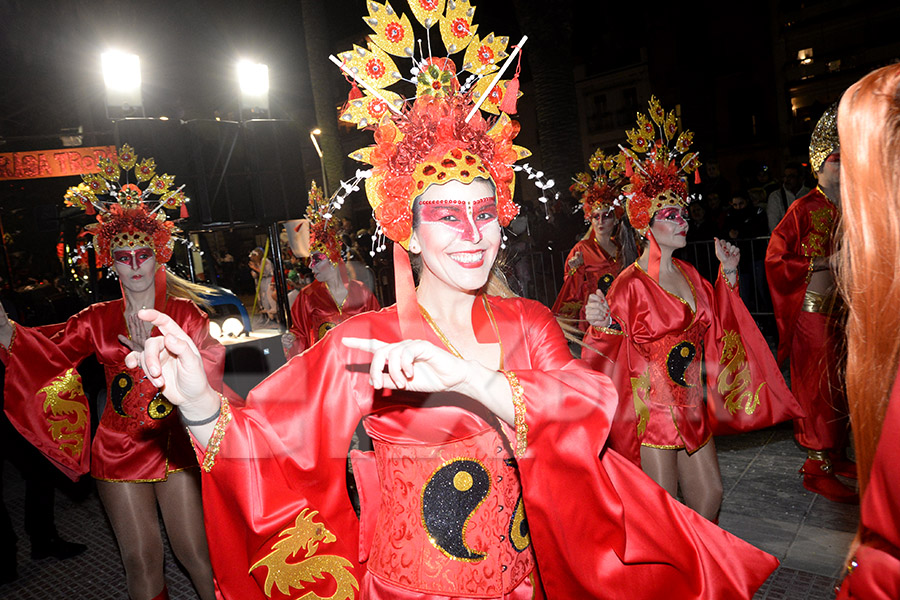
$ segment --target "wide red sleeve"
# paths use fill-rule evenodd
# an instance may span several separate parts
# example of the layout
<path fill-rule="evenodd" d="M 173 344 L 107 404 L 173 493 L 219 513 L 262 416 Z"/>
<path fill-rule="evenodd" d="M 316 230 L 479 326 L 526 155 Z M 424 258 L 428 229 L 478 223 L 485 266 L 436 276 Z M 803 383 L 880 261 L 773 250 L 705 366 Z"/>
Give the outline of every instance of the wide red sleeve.
<path fill-rule="evenodd" d="M 364 311 L 376 311 L 380 310 L 381 306 L 374 294 L 370 291 L 367 287 L 363 286 L 363 290 L 366 297 L 365 306 Z"/>
<path fill-rule="evenodd" d="M 62 324 L 31 328 L 16 324 L 10 347 L 1 354 L 6 367 L 4 390 L 4 409 L 10 421 L 21 434 L 73 481 L 90 470 L 90 405 L 84 393 L 80 376 L 75 368 L 83 359 L 94 352 L 92 337 L 92 317 L 95 307 L 88 307 Z"/>
<path fill-rule="evenodd" d="M 900 436 L 896 435 L 900 427 L 900 371 L 897 372 L 870 473 L 869 481 L 862 498 L 860 509 L 861 543 L 854 556 L 856 566 L 841 584 L 838 600 L 894 600 L 900 597 L 900 483 L 897 478 L 897 465 L 900 461 Z"/>
<path fill-rule="evenodd" d="M 515 368 L 527 405 L 528 443 L 526 454 L 518 459 L 530 532 L 547 598 L 619 598 L 627 600 L 669 598 L 750 598 L 777 565 L 776 559 L 712 524 L 672 498 L 639 469 L 612 450 L 603 450 L 617 395 L 607 376 L 588 369 L 581 361 L 571 360 L 564 337 L 546 309 L 528 311 L 527 348 L 529 369 Z"/>
<path fill-rule="evenodd" d="M 309 300 L 307 292 L 309 288 L 304 288 L 297 296 L 291 307 L 292 325 L 290 331 L 295 337 L 293 344 L 286 354 L 286 358 L 289 359 L 301 353 L 313 344 L 315 340 L 310 339 L 311 327 L 308 316 L 311 310 L 307 305 Z"/>
<path fill-rule="evenodd" d="M 634 268 L 623 272 L 613 283 L 607 296 L 613 323 L 607 328 L 589 328 L 584 340 L 586 347 L 582 349 L 582 357 L 592 368 L 609 375 L 617 391 L 618 403 L 615 417 L 611 426 L 610 441 L 612 447 L 635 464 L 640 465 L 640 445 L 637 433 L 642 414 L 648 416 L 649 394 L 649 377 L 647 361 L 635 345 L 649 336 L 641 320 L 652 319 L 653 302 L 646 292 L 646 286 L 640 285 L 640 277 Z"/>
<path fill-rule="evenodd" d="M 221 416 L 216 430 L 224 432 L 219 443 L 214 436 L 201 460 L 203 468 L 203 501 L 212 565 L 226 599 L 294 598 L 314 591 L 325 598 L 334 592 L 336 582 L 344 591 L 357 589 L 365 568 L 359 559 L 359 524 L 349 499 L 346 484 L 347 449 L 364 407 L 371 406 L 372 391 L 367 374 L 368 358 L 361 352 L 341 345 L 343 335 L 385 338 L 384 318 L 377 333 L 368 327 L 369 321 L 356 318 L 338 328 L 302 354 L 295 357 L 250 392 L 245 408 L 231 408 L 231 420 Z"/>
<path fill-rule="evenodd" d="M 564 318 L 575 319 L 579 317 L 580 312 L 589 292 L 586 288 L 586 263 L 583 263 L 576 268 L 572 269 L 568 266 L 570 261 L 577 252 L 581 251 L 583 244 L 579 242 L 572 249 L 566 259 L 564 266 L 565 272 L 563 284 L 551 310 L 556 315 Z"/>
<path fill-rule="evenodd" d="M 795 324 L 800 311 L 810 272 L 810 257 L 803 255 L 801 246 L 804 228 L 800 220 L 805 213 L 793 206 L 772 233 L 767 248 L 765 260 L 765 271 L 773 304 L 779 339 L 777 358 L 779 364 L 783 364 L 788 357 Z"/>
<path fill-rule="evenodd" d="M 707 377 L 708 400 L 707 406 L 711 427 L 716 435 L 744 432 L 764 428 L 783 421 L 804 416 L 802 409 L 788 387 L 767 343 L 740 297 L 737 285 L 730 287 L 722 275 L 721 268 L 713 291 L 710 284 L 697 275 L 695 285 L 703 285 L 714 298 L 714 319 L 704 341 L 704 355 Z"/>

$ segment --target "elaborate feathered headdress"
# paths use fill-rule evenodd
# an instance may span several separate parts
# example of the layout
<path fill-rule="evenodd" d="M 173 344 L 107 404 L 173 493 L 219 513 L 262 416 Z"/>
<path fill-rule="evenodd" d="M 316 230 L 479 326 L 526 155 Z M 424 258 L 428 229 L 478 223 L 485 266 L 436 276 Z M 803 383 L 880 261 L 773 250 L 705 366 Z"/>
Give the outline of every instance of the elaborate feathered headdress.
<path fill-rule="evenodd" d="M 358 46 L 331 59 L 356 81 L 340 118 L 359 127 L 375 127 L 375 145 L 350 153 L 351 158 L 373 165 L 364 185 L 377 222 L 384 235 L 406 248 L 412 232 L 412 202 L 431 185 L 456 180 L 467 183 L 479 177 L 491 180 L 496 187 L 499 221 L 505 227 L 519 211 L 512 201 L 515 181 L 512 164 L 531 153 L 511 142 L 520 128 L 505 113 L 515 111 L 515 99 L 519 96 L 517 79 L 500 81 L 501 76 L 526 38 L 508 55 L 508 38 L 490 34 L 482 39 L 476 34 L 477 26 L 473 24 L 474 9 L 467 0 L 409 1 L 414 18 L 426 29 L 429 55 L 417 57 L 412 27 L 407 15 L 398 15 L 390 5 L 369 0 L 366 22 L 375 32 L 364 49 Z M 431 56 L 431 30 L 437 25 L 448 56 L 464 51 L 462 69 L 470 74 L 463 84 L 452 59 Z M 386 89 L 401 80 L 416 84 L 415 97 L 406 98 Z M 412 59 L 411 77 L 405 80 L 391 56 Z M 488 120 L 480 115 L 479 109 L 498 116 Z M 357 83 L 366 89 L 364 95 L 355 87 Z M 508 59 L 501 69 L 498 62 Z"/>
<path fill-rule="evenodd" d="M 134 150 L 125 143 L 114 157 L 98 159 L 99 173 L 82 174 L 83 183 L 69 188 L 65 196 L 66 204 L 84 209 L 87 214 L 96 214 L 97 222 L 85 228 L 93 235 L 98 259 L 104 267 L 113 265 L 112 251 L 122 248 L 151 247 L 159 263 L 165 263 L 171 258 L 174 244 L 173 235 L 178 231 L 163 210 L 181 208 L 181 217 L 187 217 L 185 203 L 189 201 L 182 191 L 183 186 L 173 190 L 174 176 L 166 174 L 157 175 L 154 158 L 146 158 L 139 162 Z M 149 181 L 144 189 L 138 185 Z"/>
<path fill-rule="evenodd" d="M 626 212 L 632 227 L 642 235 L 646 235 L 651 219 L 656 212 L 667 206 L 686 207 L 689 201 L 685 176 L 691 173 L 695 173 L 695 181 L 698 181 L 700 164 L 697 152 L 688 152 L 693 140 L 693 132 L 685 130 L 678 134 L 678 124 L 674 111 L 666 113 L 654 95 L 649 102 L 649 118 L 642 113 L 637 113 L 637 127 L 625 132 L 631 149 L 621 148 L 626 158 L 625 173 L 631 182 L 623 188 L 626 198 Z"/>
<path fill-rule="evenodd" d="M 621 187 L 624 182 L 624 157 L 620 154 L 607 156 L 601 149 L 597 149 L 590 158 L 589 163 L 590 172 L 581 172 L 576 175 L 573 183 L 569 188 L 571 193 L 580 200 L 586 220 L 590 220 L 592 212 L 597 209 L 607 210 L 612 208 L 616 210 L 617 216 L 621 216 L 623 209 L 618 201 L 621 194 Z"/>

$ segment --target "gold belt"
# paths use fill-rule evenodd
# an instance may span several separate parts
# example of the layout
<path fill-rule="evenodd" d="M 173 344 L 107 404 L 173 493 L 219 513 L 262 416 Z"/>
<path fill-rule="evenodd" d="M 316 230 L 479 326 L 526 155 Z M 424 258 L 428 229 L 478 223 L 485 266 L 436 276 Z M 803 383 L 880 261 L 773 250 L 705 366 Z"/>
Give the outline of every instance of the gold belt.
<path fill-rule="evenodd" d="M 801 309 L 803 312 L 827 314 L 834 312 L 835 306 L 835 298 L 833 294 L 826 295 L 810 290 L 806 290 Z"/>

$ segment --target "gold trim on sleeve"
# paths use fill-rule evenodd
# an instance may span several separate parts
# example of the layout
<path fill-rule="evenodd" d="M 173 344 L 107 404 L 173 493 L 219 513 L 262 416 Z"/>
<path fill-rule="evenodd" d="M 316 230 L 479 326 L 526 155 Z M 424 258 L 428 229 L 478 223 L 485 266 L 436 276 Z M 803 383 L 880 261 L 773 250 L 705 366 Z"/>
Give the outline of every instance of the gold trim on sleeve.
<path fill-rule="evenodd" d="M 209 440 L 201 467 L 204 472 L 209 472 L 214 465 L 222 441 L 224 437 L 227 425 L 232 421 L 232 412 L 226 397 L 220 393 L 221 403 L 221 414 L 217 420 L 212 434 Z"/>
<path fill-rule="evenodd" d="M 510 371 L 502 371 L 510 386 L 514 408 L 514 423 L 516 431 L 516 445 L 515 454 L 518 458 L 525 455 L 527 448 L 527 435 L 529 428 L 526 422 L 526 408 L 524 396 L 524 390 L 519 381 L 515 373 Z"/>

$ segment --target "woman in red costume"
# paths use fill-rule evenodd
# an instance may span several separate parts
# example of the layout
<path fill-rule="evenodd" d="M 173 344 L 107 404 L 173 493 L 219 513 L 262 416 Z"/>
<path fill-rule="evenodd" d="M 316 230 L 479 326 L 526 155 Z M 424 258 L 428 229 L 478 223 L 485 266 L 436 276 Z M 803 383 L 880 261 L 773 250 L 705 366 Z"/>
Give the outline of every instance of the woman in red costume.
<path fill-rule="evenodd" d="M 571 193 L 580 195 L 585 218 L 590 224 L 589 232 L 571 250 L 566 260 L 566 272 L 563 284 L 551 311 L 565 322 L 574 322 L 583 333 L 589 327 L 584 317 L 584 304 L 588 296 L 599 288 L 605 294 L 621 269 L 620 250 L 615 234 L 622 211 L 617 202 L 620 193 L 618 181 L 623 169 L 617 156 L 606 156 L 599 148 L 591 157 L 589 164 L 593 174 L 584 172 L 577 175 L 575 183 L 570 187 Z"/>
<path fill-rule="evenodd" d="M 452 62 L 429 62 L 413 105 L 380 121 L 373 146 L 355 154 L 373 165 L 365 186 L 381 231 L 393 241 L 398 305 L 347 320 L 252 391 L 245 408 L 233 408 L 206 383 L 195 346 L 168 317 L 152 310 L 139 313 L 167 334 L 127 358 L 173 397 L 191 426 L 205 473 L 203 490 L 214 568 L 226 598 L 250 599 L 321 596 L 368 599 L 749 597 L 774 567 L 775 560 L 707 522 L 672 499 L 631 464 L 603 447 L 616 405 L 610 380 L 573 359 L 552 313 L 534 301 L 487 295 L 491 270 L 501 246 L 501 227 L 515 217 L 513 163 L 528 152 L 511 144 L 517 129 L 504 112 L 491 124 L 472 108 L 472 95 L 460 93 Z M 374 442 L 374 453 L 353 454 L 361 506 L 360 517 L 354 513 L 345 487 L 346 453 L 360 419 Z M 459 4 L 445 15 L 416 15 L 449 34 L 471 26 L 471 9 Z M 368 55 L 361 49 L 341 55 L 352 73 L 374 73 L 385 66 L 374 42 Z M 408 22 L 370 4 L 372 28 L 388 28 L 391 39 L 407 39 Z M 477 55 L 505 56 L 506 39 L 490 35 L 494 47 L 481 47 Z M 422 262 L 415 289 L 407 249 Z"/>
<path fill-rule="evenodd" d="M 900 489 L 895 471 L 900 458 L 900 378 L 898 374 L 900 315 L 894 308 L 900 304 L 900 253 L 900 185 L 897 180 L 900 161 L 900 65 L 895 64 L 872 72 L 849 88 L 843 95 L 838 114 L 841 155 L 841 182 L 843 246 L 839 281 L 848 305 L 846 386 L 853 428 L 861 498 L 859 528 L 846 578 L 841 584 L 838 599 L 890 600 L 900 597 Z"/>
<path fill-rule="evenodd" d="M 19 431 L 72 479 L 90 471 L 116 537 L 125 568 L 129 597 L 136 600 L 168 598 L 163 571 L 163 547 L 156 509 L 161 512 L 174 553 L 187 570 L 201 599 L 214 599 L 214 586 L 203 525 L 198 466 L 183 425 L 166 397 L 137 369 L 126 367 L 124 358 L 132 350 L 140 350 L 157 331 L 136 316 L 139 309 L 151 306 L 180 324 L 201 352 L 209 383 L 217 389 L 222 387 L 224 348 L 208 335 L 208 318 L 195 304 L 197 287 L 167 272 L 164 265 L 172 255 L 174 225 L 166 220 L 162 208 L 176 208 L 186 201 L 181 190 L 170 190 L 174 177 L 156 174 L 153 158 L 138 163 L 133 150 L 126 144 L 119 150 L 117 160 L 101 160 L 101 173 L 82 176 L 86 183 L 70 189 L 66 200 L 91 212 L 101 211 L 91 229 L 99 261 L 113 268 L 121 284 L 123 299 L 91 305 L 62 324 L 31 328 L 12 323 L 0 312 L 0 342 L 7 371 L 4 390 L 5 411 Z M 93 353 L 104 367 L 107 381 L 107 403 L 95 435 L 90 439 L 89 405 L 74 367 Z M 119 184 L 120 175 L 127 179 L 133 167 L 137 183 Z M 150 181 L 144 190 L 136 184 Z M 110 193 L 108 202 L 98 197 Z M 157 206 L 149 212 L 144 204 Z"/>
<path fill-rule="evenodd" d="M 650 118 L 639 114 L 637 128 L 626 133 L 632 149 L 625 152 L 632 172 L 630 185 L 626 187 L 626 231 L 638 233 L 647 242 L 639 259 L 624 253 L 627 266 L 613 283 L 606 298 L 600 291 L 591 296 L 585 310 L 590 326 L 581 355 L 594 367 L 611 375 L 619 392 L 619 410 L 611 434 L 611 446 L 632 460 L 674 497 L 680 487 L 686 504 L 711 521 L 717 521 L 723 488 L 712 434 L 767 426 L 789 417 L 796 405 L 760 332 L 741 301 L 737 287 L 738 248 L 718 239 L 714 247 L 721 266 L 715 287 L 701 277 L 695 268 L 671 255 L 686 244 L 688 192 L 682 177 L 698 169 L 697 153 L 688 153 L 693 134 L 687 130 L 678 135 L 674 113 L 665 114 L 655 97 L 650 99 Z M 701 360 L 706 362 L 708 405 L 704 405 Z M 637 247 L 626 240 L 625 248 Z"/>
<path fill-rule="evenodd" d="M 316 280 L 302 289 L 291 306 L 292 324 L 290 330 L 281 337 L 287 360 L 313 345 L 335 326 L 354 315 L 380 309 L 380 304 L 363 282 L 349 279 L 346 266 L 341 256 L 342 242 L 336 227 L 332 220 L 323 216 L 329 207 L 324 201 L 321 192 L 313 181 L 309 196 L 307 218 L 310 222 L 310 251 L 309 266 Z"/>

